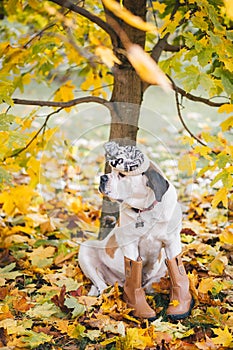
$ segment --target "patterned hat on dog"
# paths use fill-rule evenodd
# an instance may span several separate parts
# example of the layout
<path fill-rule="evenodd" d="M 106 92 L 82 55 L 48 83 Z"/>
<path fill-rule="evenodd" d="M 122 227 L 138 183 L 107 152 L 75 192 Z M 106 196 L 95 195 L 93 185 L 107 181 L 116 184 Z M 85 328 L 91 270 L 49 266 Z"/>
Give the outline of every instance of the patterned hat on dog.
<path fill-rule="evenodd" d="M 118 171 L 126 175 L 138 175 L 144 172 L 149 168 L 150 162 L 147 156 L 140 151 L 136 146 L 126 145 L 128 146 L 121 146 L 117 143 L 113 141 L 109 141 L 104 146 L 106 153 L 106 158 L 110 163 L 110 165 Z"/>

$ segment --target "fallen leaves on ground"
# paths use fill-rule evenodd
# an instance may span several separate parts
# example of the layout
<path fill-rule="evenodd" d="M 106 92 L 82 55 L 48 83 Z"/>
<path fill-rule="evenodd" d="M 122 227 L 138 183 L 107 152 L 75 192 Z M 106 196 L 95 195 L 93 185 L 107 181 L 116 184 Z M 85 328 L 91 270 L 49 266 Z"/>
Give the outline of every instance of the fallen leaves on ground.
<path fill-rule="evenodd" d="M 87 295 L 91 286 L 90 282 L 83 274 L 79 267 L 77 257 L 80 241 L 95 238 L 98 231 L 100 211 L 99 205 L 81 197 L 75 190 L 67 189 L 53 198 L 43 202 L 36 193 L 28 192 L 25 185 L 24 192 L 25 204 L 16 198 L 9 203 L 6 189 L 2 198 L 7 200 L 7 205 L 2 204 L 0 211 L 0 244 L 0 347 L 4 349 L 71 350 L 77 349 L 94 350 L 106 349 L 117 350 L 141 349 L 150 350 L 197 350 L 216 350 L 231 349 L 233 345 L 232 331 L 233 327 L 232 251 L 233 233 L 233 225 L 230 223 L 232 212 L 221 207 L 215 208 L 211 207 L 212 196 L 204 191 L 193 192 L 191 202 L 189 196 L 184 222 L 184 227 L 181 234 L 183 243 L 183 259 L 190 281 L 191 290 L 195 301 L 195 306 L 190 317 L 180 322 L 172 323 L 166 318 L 166 309 L 169 303 L 169 280 L 166 275 L 159 283 L 153 283 L 154 294 L 147 295 L 148 301 L 157 313 L 157 319 L 152 322 L 136 319 L 122 299 L 122 288 L 117 285 L 111 286 L 99 297 L 91 297 Z"/>

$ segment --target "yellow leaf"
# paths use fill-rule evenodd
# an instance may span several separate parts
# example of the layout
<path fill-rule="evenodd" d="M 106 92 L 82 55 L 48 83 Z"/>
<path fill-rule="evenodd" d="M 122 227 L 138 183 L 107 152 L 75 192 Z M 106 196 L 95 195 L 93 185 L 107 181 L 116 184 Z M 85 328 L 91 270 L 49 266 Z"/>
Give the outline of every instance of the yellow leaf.
<path fill-rule="evenodd" d="M 144 349 L 147 347 L 152 347 L 153 345 L 153 341 L 149 335 L 147 333 L 146 329 L 134 328 L 128 328 L 126 331 L 125 344 L 125 348 L 130 349 Z"/>
<path fill-rule="evenodd" d="M 12 215 L 14 211 L 15 207 L 15 205 L 12 197 L 9 193 L 5 191 L 0 194 L 0 203 L 3 203 L 2 209 L 4 210 L 7 215 Z"/>
<path fill-rule="evenodd" d="M 63 320 L 65 319 L 61 320 L 58 319 L 55 321 L 57 329 L 61 331 L 61 333 L 67 333 L 68 330 L 69 322 L 68 320 Z"/>
<path fill-rule="evenodd" d="M 175 299 L 173 300 L 168 304 L 174 306 L 175 307 L 179 305 L 181 303 L 177 300 Z"/>
<path fill-rule="evenodd" d="M 213 208 L 216 208 L 219 203 L 222 202 L 223 205 L 226 209 L 228 206 L 227 190 L 226 187 L 222 187 L 222 188 L 218 190 L 216 194 L 215 193 L 214 197 L 212 201 L 212 204 Z"/>
<path fill-rule="evenodd" d="M 51 219 L 53 218 L 49 218 L 48 221 L 46 221 L 40 224 L 40 230 L 42 233 L 51 232 L 55 231 L 56 229 L 56 227 L 53 220 Z"/>
<path fill-rule="evenodd" d="M 217 337 L 216 338 L 212 338 L 213 343 L 217 345 L 222 345 L 226 347 L 230 347 L 232 345 L 233 339 L 233 338 L 230 332 L 229 331 L 228 326 L 225 326 L 224 330 L 223 330 L 220 328 L 217 329 L 213 328 L 212 329 L 215 334 Z"/>
<path fill-rule="evenodd" d="M 130 62 L 136 71 L 140 78 L 150 84 L 157 85 L 161 86 L 165 91 L 171 90 L 171 84 L 164 72 L 160 69 L 156 63 L 140 46 L 135 44 L 132 44 L 127 47 L 127 56 Z"/>
<path fill-rule="evenodd" d="M 75 88 L 75 87 L 71 82 L 71 80 L 69 80 L 57 90 L 54 97 L 54 101 L 61 102 L 66 102 L 71 100 L 74 99 L 74 95 L 73 91 Z M 71 108 L 65 108 L 66 111 L 69 112 Z"/>
<path fill-rule="evenodd" d="M 143 20 L 143 19 L 138 16 L 136 16 L 117 2 L 113 0 L 103 0 L 103 4 L 114 14 L 125 22 L 131 26 L 141 30 L 144 31 L 156 31 L 157 33 L 157 29 L 152 23 L 148 23 L 144 21 Z"/>
<path fill-rule="evenodd" d="M 202 279 L 199 285 L 198 290 L 199 293 L 204 293 L 205 295 L 208 291 L 212 291 L 213 288 L 215 283 L 212 277 L 208 278 Z"/>
<path fill-rule="evenodd" d="M 192 175 L 195 172 L 196 168 L 196 163 L 198 159 L 197 157 L 190 155 L 187 154 L 183 156 L 179 159 L 178 166 L 179 170 L 186 172 L 188 176 Z"/>
<path fill-rule="evenodd" d="M 226 9 L 227 16 L 231 18 L 232 20 L 233 18 L 233 4 L 232 0 L 224 0 L 225 5 Z"/>
<path fill-rule="evenodd" d="M 27 165 L 27 172 L 31 179 L 30 184 L 33 188 L 34 187 L 38 184 L 40 176 L 40 161 L 35 158 L 36 157 L 31 157 L 28 162 Z"/>
<path fill-rule="evenodd" d="M 21 213 L 26 214 L 28 210 L 28 208 L 31 202 L 34 192 L 32 188 L 26 185 L 22 185 L 11 189 L 11 195 L 13 196 L 15 205 L 16 207 Z"/>
<path fill-rule="evenodd" d="M 206 146 L 199 145 L 194 148 L 194 152 L 197 152 L 198 153 L 205 158 L 210 160 L 211 158 L 208 154 L 212 152 L 210 151 L 212 151 L 210 147 Z"/>
<path fill-rule="evenodd" d="M 157 1 L 153 3 L 153 9 L 154 11 L 158 11 L 159 13 L 163 14 L 167 5 L 163 3 L 161 3 Z"/>
<path fill-rule="evenodd" d="M 219 235 L 220 241 L 223 243 L 229 244 L 233 244 L 233 233 L 226 229 L 224 232 Z"/>
<path fill-rule="evenodd" d="M 190 273 L 189 271 L 188 275 L 190 287 L 190 290 L 192 295 L 195 300 L 196 304 L 198 301 L 198 292 L 196 288 L 196 287 L 198 283 L 198 275 L 193 273 Z"/>
<path fill-rule="evenodd" d="M 227 262 L 227 258 L 226 257 L 226 261 L 222 261 L 222 259 L 216 257 L 210 264 L 210 268 L 211 272 L 212 272 L 217 275 L 222 275 L 223 272 L 228 261 Z"/>
<path fill-rule="evenodd" d="M 230 116 L 230 117 L 223 121 L 220 125 L 222 129 L 222 131 L 226 131 L 230 129 L 232 126 L 233 128 L 233 116 Z"/>
<path fill-rule="evenodd" d="M 233 112 L 233 104 L 223 104 L 223 105 L 219 107 L 218 112 L 221 113 L 229 113 Z"/>
<path fill-rule="evenodd" d="M 40 246 L 40 247 L 36 249 L 31 253 L 29 253 L 27 254 L 33 266 L 37 267 L 42 268 L 49 266 L 53 263 L 53 258 L 55 251 L 55 247 L 51 247 L 51 246 L 45 248 L 42 246 Z"/>
<path fill-rule="evenodd" d="M 114 63 L 121 64 L 121 62 L 114 54 L 112 50 L 108 48 L 101 45 L 102 46 L 98 46 L 95 51 L 96 55 L 100 57 L 104 64 L 106 64 L 107 67 L 112 68 L 114 65 Z"/>
<path fill-rule="evenodd" d="M 192 137 L 185 135 L 181 137 L 181 140 L 182 144 L 189 144 L 191 147 L 194 143 L 194 139 Z"/>
<path fill-rule="evenodd" d="M 28 255 L 30 259 L 30 260 L 35 257 L 39 256 L 41 258 L 46 258 L 51 257 L 53 256 L 55 251 L 55 247 L 50 246 L 45 248 L 42 246 L 38 247 L 40 248 L 35 249 L 32 253 L 28 253 Z"/>

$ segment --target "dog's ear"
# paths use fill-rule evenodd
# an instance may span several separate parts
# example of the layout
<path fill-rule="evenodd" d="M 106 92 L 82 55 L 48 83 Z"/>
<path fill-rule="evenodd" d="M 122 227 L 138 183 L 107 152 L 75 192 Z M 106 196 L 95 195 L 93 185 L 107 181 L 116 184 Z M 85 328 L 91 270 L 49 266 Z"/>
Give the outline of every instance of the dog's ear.
<path fill-rule="evenodd" d="M 154 191 L 156 200 L 159 202 L 161 202 L 163 196 L 167 190 L 169 186 L 169 184 L 167 180 L 158 172 L 152 167 L 154 166 L 150 166 L 146 172 L 143 173 L 147 176 L 148 180 L 147 186 L 151 188 Z"/>

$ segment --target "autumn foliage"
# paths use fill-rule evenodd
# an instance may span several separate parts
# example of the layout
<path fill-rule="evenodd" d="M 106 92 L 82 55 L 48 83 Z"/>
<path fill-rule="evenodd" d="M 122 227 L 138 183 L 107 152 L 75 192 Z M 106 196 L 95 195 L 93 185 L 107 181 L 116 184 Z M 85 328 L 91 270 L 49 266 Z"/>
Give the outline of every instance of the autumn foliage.
<path fill-rule="evenodd" d="M 1 104 L 0 127 L 0 349 L 70 350 L 79 349 L 92 350 L 96 349 L 119 350 L 141 349 L 150 350 L 220 350 L 233 348 L 233 328 L 232 255 L 233 233 L 232 215 L 233 209 L 233 148 L 232 144 L 233 108 L 233 6 L 231 0 L 168 0 L 143 2 L 147 15 L 142 18 L 135 13 L 136 1 L 118 1 L 113 0 L 76 2 L 71 1 L 5 0 L 0 2 L 0 100 Z M 121 118 L 117 113 L 115 102 L 130 103 L 138 108 L 138 117 L 143 94 L 153 84 L 155 93 L 161 88 L 164 94 L 168 92 L 168 104 L 173 98 L 176 106 L 175 113 L 183 128 L 175 135 L 169 135 L 180 180 L 175 179 L 184 213 L 182 236 L 184 263 L 189 276 L 195 306 L 190 317 L 178 323 L 171 323 L 166 317 L 165 310 L 169 301 L 169 281 L 166 275 L 159 284 L 153 284 L 154 293 L 147 296 L 149 304 L 157 311 L 157 319 L 153 322 L 133 318 L 122 298 L 122 290 L 117 284 L 110 286 L 99 298 L 87 296 L 91 285 L 79 268 L 77 257 L 80 244 L 83 240 L 97 238 L 100 226 L 101 198 L 97 190 L 97 175 L 104 170 L 104 156 L 97 147 L 108 138 L 108 130 L 91 130 L 89 139 L 85 133 L 73 141 L 63 133 L 64 125 L 79 118 L 79 105 L 92 102 L 111 113 L 112 128 L 116 128 Z M 218 117 L 214 122 L 206 114 L 203 118 L 206 122 L 197 124 L 194 132 L 188 125 L 185 104 L 187 100 L 216 109 Z M 146 139 L 137 139 L 157 159 L 168 177 L 174 179 L 174 173 L 168 156 L 147 143 Z M 124 80 L 126 76 L 139 84 L 139 92 Z M 132 139 L 136 138 L 138 119 L 131 120 L 134 127 Z M 78 127 L 71 124 L 68 131 L 78 133 Z M 131 122 L 124 119 L 122 133 Z M 134 41 L 138 34 L 143 43 Z M 133 99 L 139 95 L 139 102 Z M 124 90 L 119 88 L 124 82 Z"/>

